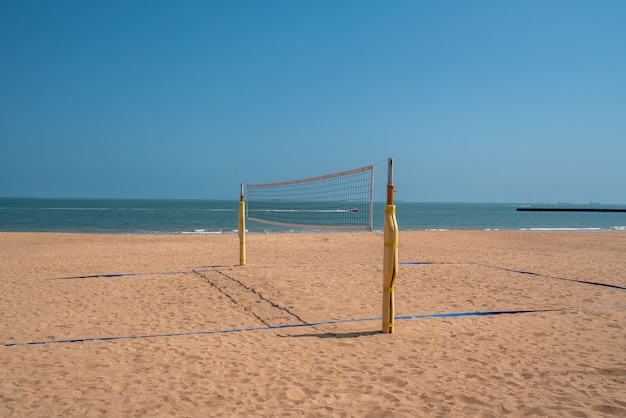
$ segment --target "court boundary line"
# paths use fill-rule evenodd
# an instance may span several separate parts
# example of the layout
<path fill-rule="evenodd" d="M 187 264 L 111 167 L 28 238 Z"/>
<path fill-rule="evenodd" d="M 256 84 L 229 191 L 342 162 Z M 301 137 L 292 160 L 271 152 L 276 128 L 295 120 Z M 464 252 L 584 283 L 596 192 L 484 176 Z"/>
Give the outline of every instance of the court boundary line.
<path fill-rule="evenodd" d="M 513 269 L 491 265 L 485 263 L 467 262 L 426 262 L 416 261 L 408 262 L 399 262 L 400 265 L 467 265 L 484 267 L 514 273 L 541 277 L 584 284 L 607 287 L 622 290 L 626 290 L 626 287 L 607 283 L 565 278 L 533 272 Z"/>
<path fill-rule="evenodd" d="M 96 337 L 8 343 L 1 344 L 2 347 L 24 346 L 97 341 L 109 341 L 127 339 L 137 339 L 221 334 L 303 327 L 313 327 L 323 325 L 329 325 L 370 321 L 379 321 L 383 318 L 362 318 L 315 322 L 307 322 L 283 325 L 273 325 L 264 323 L 265 327 L 248 327 L 232 329 L 153 334 L 124 336 Z M 626 307 L 626 303 L 619 305 L 578 307 L 543 309 L 523 309 L 500 311 L 478 311 L 396 316 L 395 320 L 423 319 L 428 318 L 441 318 L 519 314 L 524 313 L 559 312 L 576 310 L 613 309 Z M 626 287 L 599 282 L 558 277 L 534 272 L 513 269 L 475 262 L 447 262 L 425 261 L 405 261 L 398 264 L 403 265 L 464 265 L 484 267 L 514 273 L 592 285 L 607 287 L 620 290 L 626 290 Z M 238 270 L 238 268 L 230 266 L 211 266 L 210 268 L 196 269 L 185 271 L 133 273 L 120 273 L 37 279 L 33 280 L 62 280 L 85 279 L 113 279 L 123 277 L 130 277 L 154 275 L 198 275 L 204 273 L 216 272 L 223 275 L 232 280 L 236 280 L 224 274 L 222 270 Z M 243 268 L 292 268 L 321 267 L 307 265 L 299 266 L 252 266 Z M 352 263 L 348 265 L 376 266 L 382 263 L 374 263 L 356 264 Z M 344 266 L 343 264 L 322 265 L 328 267 L 335 267 Z"/>
<path fill-rule="evenodd" d="M 306 323 L 279 325 L 271 325 L 264 327 L 249 327 L 230 329 L 202 331 L 190 331 L 186 332 L 120 336 L 98 337 L 23 342 L 5 343 L 1 347 L 32 346 L 71 343 L 79 343 L 99 341 L 111 341 L 129 339 L 146 339 L 155 338 L 211 335 L 260 331 L 266 331 L 328 325 L 374 321 L 380 321 L 382 317 L 365 318 L 347 319 Z M 571 311 L 580 311 L 600 309 L 616 309 L 625 308 L 626 304 L 619 305 L 578 307 L 560 308 L 534 309 L 503 310 L 505 311 L 478 311 L 413 315 L 408 315 L 396 316 L 396 320 L 451 318 L 479 316 L 509 315 L 529 313 L 547 313 Z"/>
<path fill-rule="evenodd" d="M 475 262 L 456 262 L 434 261 L 400 261 L 398 265 L 460 265 L 477 266 L 515 273 L 548 278 L 552 279 L 606 287 L 622 290 L 626 290 L 626 286 L 623 286 L 600 282 L 559 277 L 528 271 L 514 269 Z M 209 273 L 213 271 L 217 268 L 222 271 L 235 270 L 239 270 L 238 266 L 206 266 L 201 269 L 193 268 L 183 271 L 161 272 L 123 273 L 117 273 L 63 277 L 34 279 L 22 279 L 22 281 L 27 280 L 64 280 L 87 279 L 96 279 L 100 278 L 109 279 L 124 277 L 132 277 L 154 275 L 192 275 L 200 273 Z M 246 266 L 241 269 L 264 269 L 287 268 L 305 268 L 328 267 L 359 266 L 375 266 L 382 265 L 382 263 L 350 263 L 347 264 L 300 265 L 270 266 Z"/>

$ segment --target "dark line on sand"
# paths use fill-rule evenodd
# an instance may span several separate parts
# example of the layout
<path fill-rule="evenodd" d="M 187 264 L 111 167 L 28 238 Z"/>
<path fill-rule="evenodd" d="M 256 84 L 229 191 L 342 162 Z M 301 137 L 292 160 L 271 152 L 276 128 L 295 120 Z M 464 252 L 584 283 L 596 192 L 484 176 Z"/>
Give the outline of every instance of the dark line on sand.
<path fill-rule="evenodd" d="M 254 316 L 258 321 L 267 327 L 272 326 L 262 318 L 251 309 L 247 306 L 240 303 L 231 295 L 223 289 L 220 286 L 205 275 L 195 270 L 191 270 L 200 277 L 226 297 L 235 305 L 243 309 L 247 312 Z M 213 271 L 219 273 L 218 269 Z"/>

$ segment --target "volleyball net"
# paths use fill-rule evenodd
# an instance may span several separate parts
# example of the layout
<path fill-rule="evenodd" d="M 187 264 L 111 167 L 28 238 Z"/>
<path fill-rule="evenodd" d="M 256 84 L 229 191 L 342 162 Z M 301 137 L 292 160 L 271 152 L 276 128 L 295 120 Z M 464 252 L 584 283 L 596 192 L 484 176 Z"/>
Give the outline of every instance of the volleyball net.
<path fill-rule="evenodd" d="M 289 181 L 261 184 L 249 184 L 245 186 L 246 220 L 278 226 L 316 230 L 372 230 L 373 222 L 373 195 L 374 165 L 321 176 Z"/>
<path fill-rule="evenodd" d="M 364 167 L 316 177 L 272 183 L 241 185 L 238 228 L 240 247 L 240 266 L 246 266 L 246 220 L 287 227 L 315 230 L 373 230 L 373 200 L 374 164 Z M 394 203 L 393 166 L 393 159 L 388 158 L 387 200 L 384 213 L 384 233 L 382 333 L 394 333 L 395 306 L 394 287 L 398 272 L 398 227 L 396 219 L 396 207 Z"/>

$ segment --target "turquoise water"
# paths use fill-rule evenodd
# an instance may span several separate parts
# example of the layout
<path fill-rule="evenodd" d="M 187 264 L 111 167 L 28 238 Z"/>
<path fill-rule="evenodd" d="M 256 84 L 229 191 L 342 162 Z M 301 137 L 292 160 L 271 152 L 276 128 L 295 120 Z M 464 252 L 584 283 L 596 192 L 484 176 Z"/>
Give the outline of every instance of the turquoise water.
<path fill-rule="evenodd" d="M 192 234 L 231 233 L 237 229 L 238 217 L 238 200 L 159 200 L 137 199 L 48 199 L 0 198 L 0 231 L 65 232 L 88 233 L 147 234 L 188 233 Z M 480 203 L 417 203 L 397 202 L 397 219 L 400 230 L 545 230 L 626 231 L 626 213 L 570 212 L 519 212 L 515 210 L 524 204 Z M 293 229 L 248 221 L 246 227 L 251 232 L 278 231 L 289 231 Z M 374 203 L 374 230 L 382 230 L 384 203 Z M 618 207 L 597 205 L 595 207 Z M 302 216 L 307 216 L 304 208 Z"/>

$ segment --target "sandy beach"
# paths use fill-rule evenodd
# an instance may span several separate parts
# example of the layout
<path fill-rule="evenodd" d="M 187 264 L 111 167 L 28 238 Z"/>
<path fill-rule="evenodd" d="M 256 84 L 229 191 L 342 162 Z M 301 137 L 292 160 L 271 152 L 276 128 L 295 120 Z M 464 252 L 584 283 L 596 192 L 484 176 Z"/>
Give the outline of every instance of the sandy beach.
<path fill-rule="evenodd" d="M 106 235 L 30 233 L 0 233 L 0 417 L 99 416 L 343 416 L 347 417 L 532 416 L 613 417 L 626 415 L 626 233 L 463 231 L 400 232 L 400 265 L 396 288 L 396 332 L 381 334 L 383 233 L 248 234 L 248 266 L 239 266 L 237 235 Z"/>

